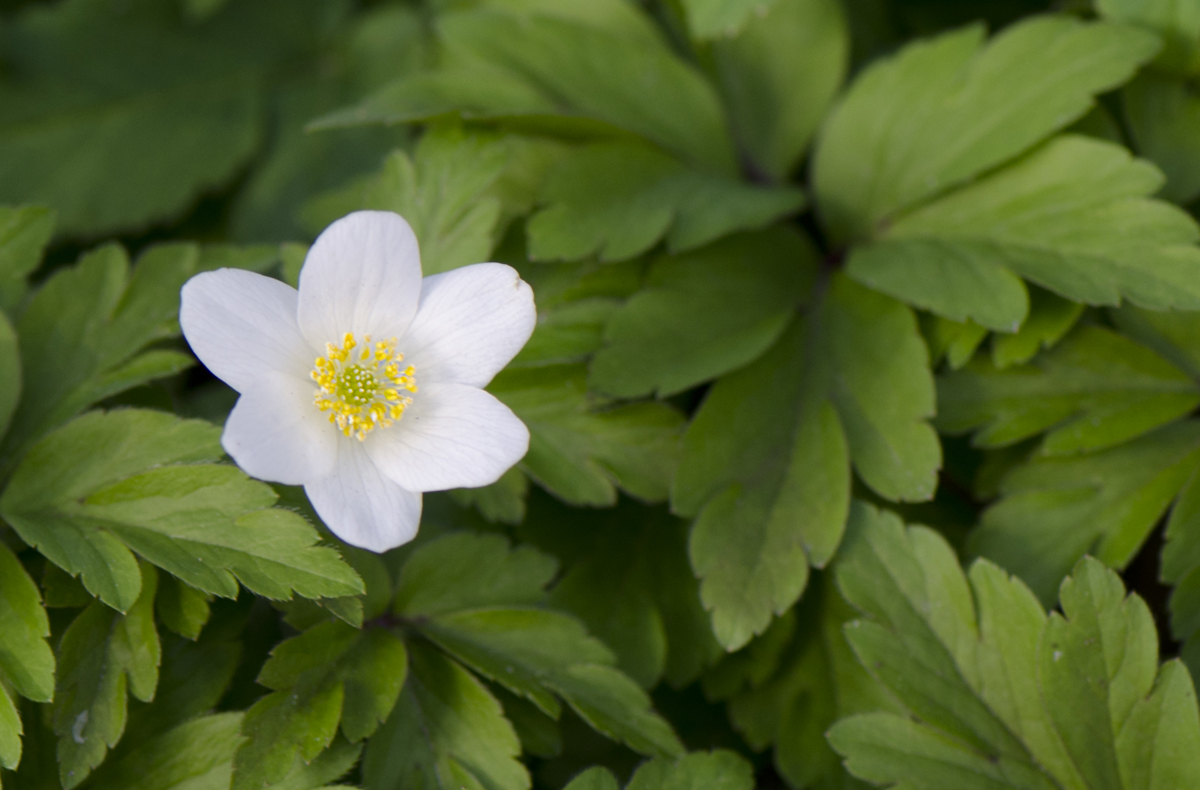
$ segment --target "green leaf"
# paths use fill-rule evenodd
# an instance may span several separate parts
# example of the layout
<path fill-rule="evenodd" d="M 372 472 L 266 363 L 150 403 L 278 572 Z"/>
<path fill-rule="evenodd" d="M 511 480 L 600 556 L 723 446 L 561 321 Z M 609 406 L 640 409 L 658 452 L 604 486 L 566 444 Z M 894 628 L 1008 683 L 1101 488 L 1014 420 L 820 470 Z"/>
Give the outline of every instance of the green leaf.
<path fill-rule="evenodd" d="M 1041 350 L 1051 348 L 1063 338 L 1084 312 L 1084 305 L 1065 299 L 1043 289 L 1034 286 L 1029 288 L 1030 306 L 1028 317 L 1015 334 L 999 333 L 992 337 L 992 361 L 996 368 L 1002 369 L 1027 362 Z"/>
<path fill-rule="evenodd" d="M 583 365 L 560 365 L 535 368 L 505 370 L 489 386 L 489 391 L 511 408 L 531 431 L 530 449 L 519 467 L 535 481 L 565 501 L 576 505 L 609 506 L 617 501 L 617 487 L 645 502 L 665 500 L 677 455 L 677 443 L 684 419 L 673 407 L 662 403 L 638 403 L 615 406 L 605 399 L 588 396 Z"/>
<path fill-rule="evenodd" d="M 623 300 L 635 294 L 642 286 L 647 265 L 644 260 L 636 259 L 618 263 L 591 262 L 545 266 L 530 263 L 518 264 L 523 279 L 532 286 L 537 301 L 538 319 L 533 335 L 509 367 L 535 367 L 583 362 L 603 346 L 603 335 L 607 324 Z"/>
<path fill-rule="evenodd" d="M 195 640 L 209 619 L 211 613 L 210 609 L 211 595 L 196 589 L 170 576 L 161 579 L 156 601 L 156 613 L 160 622 L 170 630 L 186 638 Z"/>
<path fill-rule="evenodd" d="M 472 669 L 517 695 L 530 700 L 549 716 L 557 718 L 561 709 L 556 696 L 563 698 L 591 727 L 646 754 L 675 754 L 681 749 L 668 724 L 651 711 L 649 698 L 630 679 L 611 666 L 617 662 L 608 648 L 590 636 L 580 622 L 563 613 L 528 607 L 541 596 L 541 589 L 552 579 L 556 567 L 550 558 L 524 547 L 509 551 L 502 537 L 461 533 L 441 538 L 416 550 L 402 570 L 395 611 L 420 633 Z"/>
<path fill-rule="evenodd" d="M 683 0 L 683 6 L 686 10 L 689 29 L 693 38 L 697 40 L 706 40 L 724 36 L 728 37 L 736 35 L 754 15 L 765 16 L 778 0 Z"/>
<path fill-rule="evenodd" d="M 1200 402 L 1200 385 L 1184 371 L 1146 347 L 1112 331 L 1095 326 L 1082 326 L 1049 352 L 1036 357 L 1031 365 L 1000 370 L 983 358 L 939 380 L 939 429 L 951 433 L 974 431 L 973 445 L 988 448 L 1008 446 L 1045 432 L 1039 451 L 1042 455 L 1063 455 L 1098 450 L 1121 444 L 1189 414 Z"/>
<path fill-rule="evenodd" d="M 1018 276 L 1077 302 L 1114 305 L 1125 299 L 1144 307 L 1193 309 L 1200 306 L 1200 286 L 1195 285 L 1200 265 L 1200 252 L 1194 245 L 1200 230 L 1187 214 L 1165 202 L 1146 199 L 1162 185 L 1162 175 L 1148 163 L 1132 159 L 1123 148 L 1089 138 L 1069 135 L 1055 138 L 1016 163 L 897 219 L 875 243 L 854 251 L 847 270 L 858 281 L 954 320 L 970 318 L 991 329 L 1015 332 L 1027 314 L 1028 298 Z"/>
<path fill-rule="evenodd" d="M 574 613 L 598 637 L 617 654 L 619 668 L 645 688 L 654 688 L 663 677 L 675 688 L 690 684 L 721 652 L 700 602 L 698 587 L 687 560 L 686 524 L 659 511 L 635 510 L 621 506 L 576 564 L 571 565 L 552 591 L 550 603 Z"/>
<path fill-rule="evenodd" d="M 414 8 L 390 5 L 359 12 L 336 28 L 338 34 L 322 57 L 337 62 L 341 68 L 322 68 L 313 62 L 298 79 L 291 80 L 274 95 L 271 145 L 236 198 L 230 219 L 230 234 L 236 239 L 281 242 L 305 237 L 298 213 L 309 198 L 345 183 L 347 179 L 376 171 L 388 151 L 407 145 L 413 134 L 405 127 L 371 127 L 310 134 L 303 127 L 311 119 L 361 97 L 385 82 L 418 69 L 428 58 L 428 34 L 420 14 Z"/>
<path fill-rule="evenodd" d="M 672 507 L 677 513 L 697 517 L 689 545 L 693 567 L 702 580 L 701 598 L 712 613 L 715 633 L 726 649 L 736 649 L 767 627 L 772 615 L 789 608 L 805 589 L 809 565 L 824 567 L 840 543 L 850 499 L 851 464 L 868 487 L 892 500 L 917 501 L 932 498 L 941 458 L 937 438 L 926 421 L 933 413 L 933 387 L 926 350 L 909 309 L 836 274 L 803 319 L 795 322 L 774 347 L 752 365 L 718 380 L 688 428 L 672 493 Z"/>
<path fill-rule="evenodd" d="M 242 738 L 239 733 L 243 714 L 239 712 L 226 712 L 197 718 L 141 742 L 119 760 L 106 764 L 94 773 L 89 786 L 114 790 L 222 790 L 229 787 L 234 754 Z"/>
<path fill-rule="evenodd" d="M 59 674 L 53 709 L 54 730 L 58 737 L 59 778 L 67 790 L 76 786 L 103 760 L 109 748 L 115 746 L 125 730 L 127 708 L 126 691 L 141 701 L 152 701 L 157 687 L 161 648 L 154 622 L 153 606 L 158 576 L 152 565 L 142 565 L 141 594 L 124 615 L 96 601 L 82 611 L 64 633 L 59 650 Z"/>
<path fill-rule="evenodd" d="M 758 171 L 780 181 L 795 170 L 844 78 L 848 65 L 850 44 L 849 29 L 841 4 L 832 0 L 775 0 L 757 3 L 762 12 L 753 13 L 737 36 L 712 43 L 713 61 L 735 136 Z"/>
<path fill-rule="evenodd" d="M 0 449 L 0 476 L 4 475 L 39 436 L 65 422 L 92 403 L 153 379 L 176 373 L 195 363 L 189 355 L 169 350 L 144 350 L 149 343 L 178 335 L 179 288 L 196 269 L 200 257 L 195 244 L 170 244 L 153 248 L 141 256 L 132 272 L 125 252 L 117 245 L 107 245 L 85 255 L 76 266 L 59 270 L 40 287 L 17 322 L 24 389 L 9 432 Z"/>
<path fill-rule="evenodd" d="M 1183 787 L 1200 780 L 1191 752 L 1200 745 L 1200 719 L 1190 681 L 1178 660 L 1158 668 L 1155 626 L 1147 606 L 1136 595 L 1127 597 L 1118 576 L 1095 559 L 1083 559 L 1061 590 L 1062 613 L 1046 614 L 1028 589 L 988 562 L 979 561 L 964 576 L 951 549 L 939 535 L 921 527 L 905 529 L 897 517 L 861 505 L 837 574 L 843 592 L 865 617 L 848 627 L 848 636 L 863 665 L 906 707 L 908 715 L 878 712 L 844 718 L 830 731 L 830 740 L 853 774 L 873 782 L 925 790 L 1078 787 L 1082 788 Z"/>
<path fill-rule="evenodd" d="M 1138 154 L 1154 162 L 1164 173 L 1167 181 L 1161 192 L 1163 198 L 1182 204 L 1188 203 L 1200 196 L 1200 136 L 1197 132 L 1197 123 L 1200 119 L 1200 105 L 1191 86 L 1184 81 L 1146 72 L 1125 86 L 1121 94 L 1128 127 Z"/>
<path fill-rule="evenodd" d="M 1175 74 L 1193 74 L 1200 70 L 1200 9 L 1191 2 L 1179 2 L 1175 0 L 1096 0 L 1095 5 L 1098 12 L 1107 19 L 1144 26 L 1160 34 L 1164 43 L 1161 51 L 1155 61 L 1155 66 Z"/>
<path fill-rule="evenodd" d="M 18 342 L 18 338 L 7 317 L 0 311 L 0 441 L 4 437 L 19 400 L 21 391 L 21 366 Z"/>
<path fill-rule="evenodd" d="M 583 19 L 554 15 L 536 7 L 531 14 L 502 13 L 495 7 L 442 14 L 437 27 L 447 56 L 441 69 L 396 81 L 353 108 L 325 117 L 315 127 L 421 121 L 452 113 L 473 119 L 513 119 L 554 132 L 579 128 L 596 134 L 616 127 L 636 134 L 695 166 L 732 176 L 737 171 L 734 152 L 716 92 L 696 70 L 675 55 L 661 37 L 636 25 L 623 25 L 621 31 Z"/>
<path fill-rule="evenodd" d="M 381 172 L 309 202 L 304 212 L 304 223 L 314 234 L 348 212 L 361 209 L 388 210 L 402 214 L 412 226 L 420 244 L 423 274 L 429 275 L 490 259 L 503 209 L 500 199 L 488 193 L 504 170 L 510 151 L 501 139 L 450 129 L 426 133 L 412 156 L 400 150 L 387 157 Z"/>
<path fill-rule="evenodd" d="M 272 790 L 354 790 L 350 786 L 340 784 L 332 785 L 328 783 L 343 777 L 352 770 L 357 763 L 364 749 L 364 743 L 351 744 L 342 737 L 337 737 L 330 748 L 323 752 L 310 763 L 297 760 L 293 770 L 282 780 L 272 785 Z"/>
<path fill-rule="evenodd" d="M 519 760 L 520 744 L 511 724 L 505 718 L 500 704 L 477 679 L 452 660 L 426 645 L 410 643 L 411 673 L 393 713 L 368 744 L 363 764 L 364 783 L 374 790 L 406 790 L 411 787 L 451 790 L 467 787 L 494 790 L 528 790 L 531 785 L 529 774 Z"/>
<path fill-rule="evenodd" d="M 182 638 L 169 633 L 163 635 L 162 656 L 158 683 L 153 702 L 146 704 L 133 700 L 130 705 L 128 722 L 115 759 L 156 736 L 214 709 L 228 690 L 243 653 L 244 619 L 236 618 L 217 623 L 194 641 Z"/>
<path fill-rule="evenodd" d="M 612 315 L 605 330 L 605 346 L 593 357 L 588 380 L 593 389 L 612 396 L 626 398 L 652 394 L 665 398 L 752 362 L 776 342 L 793 317 L 798 306 L 809 297 L 816 274 L 816 251 L 804 236 L 779 227 L 758 233 L 733 236 L 692 253 L 661 258 L 649 269 L 644 287 Z"/>
<path fill-rule="evenodd" d="M 920 313 L 919 318 L 921 331 L 929 347 L 931 366 L 936 367 L 944 358 L 950 370 L 958 370 L 971 361 L 980 345 L 986 340 L 988 333 L 987 329 L 968 319 L 962 322 L 953 321 L 931 313 Z"/>
<path fill-rule="evenodd" d="M 331 744 L 339 726 L 349 742 L 356 743 L 375 732 L 395 706 L 408 671 L 408 656 L 403 642 L 388 631 L 377 628 L 358 630 L 342 622 L 329 620 L 277 645 L 259 675 L 258 683 L 274 691 L 255 703 L 247 712 L 241 731 L 248 739 L 238 751 L 235 761 L 233 790 L 256 790 L 273 785 L 287 775 L 298 759 L 308 764 Z"/>
<path fill-rule="evenodd" d="M 972 554 L 984 556 L 1017 573 L 1044 602 L 1051 602 L 1059 583 L 1081 556 L 1088 552 L 1112 567 L 1123 568 L 1137 553 L 1155 525 L 1200 463 L 1200 423 L 1190 420 L 1170 424 L 1126 444 L 1095 453 L 1078 456 L 1039 457 L 1014 468 L 1000 481 L 1001 498 L 983 513 L 980 525 L 971 535 L 967 546 Z"/>
<path fill-rule="evenodd" d="M 683 748 L 668 724 L 650 709 L 650 700 L 632 680 L 611 666 L 616 660 L 607 648 L 587 634 L 580 622 L 560 613 L 534 609 L 476 609 L 435 617 L 420 627 L 420 632 L 477 672 L 535 703 L 547 714 L 557 718 L 560 708 L 553 695 L 561 696 L 589 725 L 611 739 L 621 741 L 640 753 L 653 755 L 676 754 Z"/>
<path fill-rule="evenodd" d="M 455 489 L 449 493 L 459 507 L 477 509 L 484 519 L 493 523 L 518 524 L 524 520 L 526 510 L 525 501 L 528 491 L 528 479 L 518 468 L 514 467 L 505 472 L 497 482 L 485 487 L 473 489 Z"/>
<path fill-rule="evenodd" d="M 57 212 L 60 232 L 86 236 L 141 227 L 179 215 L 203 192 L 224 185 L 244 167 L 263 137 L 262 90 L 271 70 L 303 53 L 322 22 L 321 2 L 234 3 L 203 25 L 184 25 L 172 4 L 141 2 L 122 8 L 86 0 L 75 1 L 30 10 L 7 23 L 4 58 L 14 74 L 0 94 L 0 201 L 24 200 L 45 204 Z M 283 15 L 293 24 L 277 25 Z"/>
<path fill-rule="evenodd" d="M 554 558 L 528 546 L 511 547 L 503 536 L 463 532 L 443 537 L 422 546 L 408 559 L 400 573 L 393 610 L 399 614 L 416 617 L 430 616 L 479 607 L 532 605 L 543 599 L 545 587 L 557 576 L 558 564 Z"/>
<path fill-rule="evenodd" d="M 43 251 L 51 236 L 55 220 L 53 212 L 43 207 L 33 206 L 9 207 L 0 205 L 0 311 L 12 314 L 24 295 L 28 277 L 41 261 Z"/>
<path fill-rule="evenodd" d="M 1165 540 L 1160 559 L 1160 575 L 1163 582 L 1174 587 L 1169 602 L 1171 631 L 1176 640 L 1187 642 L 1180 654 L 1192 669 L 1195 665 L 1195 636 L 1200 627 L 1200 486 L 1197 482 L 1199 478 L 1194 472 L 1182 489 L 1171 511 L 1165 530 Z"/>
<path fill-rule="evenodd" d="M 597 766 L 585 770 L 564 787 L 564 790 L 620 790 L 618 783 L 611 773 L 605 768 Z"/>
<path fill-rule="evenodd" d="M 625 790 L 749 790 L 755 786 L 751 765 L 739 755 L 725 750 L 715 750 L 711 752 L 697 752 L 670 759 L 659 758 L 641 765 L 631 778 Z M 563 790 L 619 790 L 617 782 L 607 768 L 593 767 L 575 777 Z"/>
<path fill-rule="evenodd" d="M 225 597 L 237 597 L 239 580 L 259 595 L 286 600 L 294 593 L 313 598 L 360 594 L 362 582 L 331 548 L 316 546 L 317 532 L 297 513 L 271 508 L 278 496 L 266 485 L 249 479 L 235 467 L 200 462 L 220 457 L 219 429 L 200 420 L 184 420 L 159 412 L 126 410 L 88 413 L 48 436 L 27 455 L 0 500 L 0 513 L 24 540 L 72 575 L 81 574 L 87 589 L 118 610 L 127 611 L 138 595 L 140 583 L 133 551 L 201 591 Z"/>
<path fill-rule="evenodd" d="M 0 676 L 4 681 L 4 686 L 29 699 L 39 702 L 51 702 L 54 689 L 55 659 L 46 640 L 50 634 L 50 627 L 37 587 L 14 554 L 0 543 L 0 633 L 5 634 L 0 646 Z"/>
<path fill-rule="evenodd" d="M 804 208 L 804 193 L 792 187 L 762 187 L 745 184 L 731 178 L 690 169 L 683 163 L 645 144 L 612 142 L 583 147 L 566 156 L 547 179 L 540 197 L 544 207 L 528 222 L 529 256 L 535 260 L 577 260 L 595 256 L 604 261 L 625 260 L 646 252 L 665 237 L 669 251 L 678 252 L 700 247 L 734 231 L 759 228 Z"/>
<path fill-rule="evenodd" d="M 841 787 L 856 790 L 861 786 L 846 775 L 840 760 L 827 743 L 825 733 L 838 717 L 879 709 L 898 709 L 888 696 L 859 665 L 842 630 L 855 613 L 834 588 L 832 577 L 826 573 L 795 609 L 783 614 L 764 634 L 711 670 L 703 680 L 708 698 L 727 698 L 730 720 L 755 751 L 773 747 L 773 760 L 777 771 L 794 787 Z"/>
<path fill-rule="evenodd" d="M 732 752 L 724 750 L 715 750 L 709 753 L 701 752 L 684 755 L 673 760 L 657 759 L 640 766 L 631 779 L 625 790 L 751 790 L 756 786 L 751 766 L 744 758 Z"/>
<path fill-rule="evenodd" d="M 49 622 L 36 586 L 14 554 L 0 543 L 0 631 L 3 635 L 0 645 L 0 766 L 14 770 L 21 758 L 21 722 L 12 697 L 13 692 L 38 702 L 50 702 L 54 689 L 55 658 L 47 642 L 50 632 Z"/>
<path fill-rule="evenodd" d="M 814 184 L 819 206 L 835 237 L 843 241 L 875 234 L 898 214 L 1009 160 L 1084 115 L 1092 105 L 1092 97 L 1126 81 L 1160 48 L 1157 35 L 1112 23 L 1085 23 L 1067 16 L 1034 17 L 1011 26 L 985 44 L 983 26 L 975 25 L 905 46 L 898 54 L 878 61 L 863 71 L 826 121 L 814 164 Z"/>

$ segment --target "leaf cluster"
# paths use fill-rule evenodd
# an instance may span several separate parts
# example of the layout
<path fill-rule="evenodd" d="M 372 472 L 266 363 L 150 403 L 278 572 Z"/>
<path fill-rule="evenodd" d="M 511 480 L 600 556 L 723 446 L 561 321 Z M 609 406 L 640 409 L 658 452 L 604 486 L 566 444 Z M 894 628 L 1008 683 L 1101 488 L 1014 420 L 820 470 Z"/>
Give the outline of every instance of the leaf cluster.
<path fill-rule="evenodd" d="M 1164 790 L 1200 786 L 1200 718 L 1192 678 L 1200 669 L 1200 147 L 1200 2 L 1001 0 L 335 0 L 24 0 L 0 3 L 0 780 L 7 790 L 434 790 L 747 790 L 762 788 L 949 790 Z M 490 259 L 512 264 L 535 291 L 539 322 L 529 343 L 488 388 L 530 428 L 529 454 L 492 486 L 430 494 L 417 540 L 380 556 L 344 545 L 326 530 L 299 489 L 250 479 L 223 454 L 220 429 L 237 395 L 196 364 L 179 332 L 179 289 L 193 274 L 238 267 L 296 284 L 309 242 L 333 220 L 358 209 L 398 211 L 415 229 L 427 275 Z"/>

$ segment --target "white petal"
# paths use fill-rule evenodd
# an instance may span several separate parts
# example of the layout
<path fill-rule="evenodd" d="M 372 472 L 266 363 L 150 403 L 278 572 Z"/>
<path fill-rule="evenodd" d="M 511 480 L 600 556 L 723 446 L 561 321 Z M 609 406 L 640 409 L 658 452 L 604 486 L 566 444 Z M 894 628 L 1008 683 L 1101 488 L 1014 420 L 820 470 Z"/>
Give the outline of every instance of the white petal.
<path fill-rule="evenodd" d="M 483 387 L 518 353 L 532 334 L 536 320 L 533 292 L 512 267 L 496 263 L 480 263 L 424 278 L 418 312 L 399 348 L 416 370 L 417 382 L 451 382 Z"/>
<path fill-rule="evenodd" d="M 270 372 L 256 380 L 253 386 L 244 391 L 229 415 L 222 437 L 223 448 L 245 472 L 257 478 L 290 485 L 306 484 L 327 476 L 333 468 L 337 455 L 338 431 L 313 404 L 314 383 L 292 375 Z"/>
<path fill-rule="evenodd" d="M 417 240 L 408 223 L 397 213 L 380 211 L 359 211 L 343 217 L 326 228 L 311 247 L 300 273 L 298 323 L 307 339 L 321 349 L 328 341 L 340 345 L 343 335 L 351 331 L 358 336 L 371 335 L 377 340 L 402 336 L 415 315 L 420 293 L 421 268 Z"/>
<path fill-rule="evenodd" d="M 196 356 L 215 375 L 237 391 L 243 392 L 267 371 L 280 371 L 302 376 L 312 369 L 315 354 L 312 347 L 301 334 L 297 322 L 297 291 L 289 286 L 266 276 L 236 269 L 219 269 L 200 274 L 190 279 L 181 290 L 180 322 L 184 335 Z"/>
<path fill-rule="evenodd" d="M 368 454 L 384 474 L 403 488 L 414 491 L 433 491 L 464 487 L 480 487 L 494 482 L 526 454 L 529 443 L 529 433 L 525 425 L 508 408 L 489 393 L 471 386 L 448 383 L 421 384 L 412 404 L 395 425 L 373 432 L 364 444 Z"/>
<path fill-rule="evenodd" d="M 313 508 L 333 533 L 346 543 L 377 552 L 382 552 L 408 542 L 416 535 L 419 526 L 422 504 L 422 494 L 406 490 L 384 476 L 367 456 L 361 443 L 352 439 L 339 442 L 337 463 L 332 474 L 321 480 L 304 486 Z"/>

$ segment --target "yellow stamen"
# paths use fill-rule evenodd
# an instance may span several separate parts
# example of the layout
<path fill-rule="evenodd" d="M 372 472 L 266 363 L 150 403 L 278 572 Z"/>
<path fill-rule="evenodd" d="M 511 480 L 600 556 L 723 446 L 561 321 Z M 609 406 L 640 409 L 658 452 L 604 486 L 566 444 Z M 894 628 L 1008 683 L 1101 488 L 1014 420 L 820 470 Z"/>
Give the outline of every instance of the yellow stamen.
<path fill-rule="evenodd" d="M 359 345 L 353 333 L 345 333 L 340 347 L 326 343 L 326 357 L 317 358 L 310 376 L 319 385 L 313 402 L 321 412 L 330 412 L 329 418 L 346 437 L 353 436 L 362 442 L 376 427 L 387 428 L 402 416 L 413 399 L 400 392 L 416 393 L 415 368 L 409 364 L 401 373 L 400 364 L 404 356 L 396 350 L 396 339 L 375 342 L 373 349 L 370 336 L 364 336 L 364 347 L 356 359 L 351 361 L 351 351 Z"/>

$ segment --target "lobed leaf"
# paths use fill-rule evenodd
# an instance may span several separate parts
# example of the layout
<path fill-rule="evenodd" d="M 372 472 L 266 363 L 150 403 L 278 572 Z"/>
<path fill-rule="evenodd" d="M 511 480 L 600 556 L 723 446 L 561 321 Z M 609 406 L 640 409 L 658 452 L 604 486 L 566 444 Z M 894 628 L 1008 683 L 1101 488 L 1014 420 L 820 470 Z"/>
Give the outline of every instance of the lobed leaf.
<path fill-rule="evenodd" d="M 48 436 L 27 455 L 0 500 L 0 512 L 24 539 L 73 576 L 80 573 L 87 589 L 120 611 L 127 611 L 139 594 L 140 582 L 134 551 L 203 592 L 235 598 L 239 581 L 265 597 L 289 599 L 293 592 L 314 598 L 361 594 L 362 582 L 333 549 L 314 545 L 319 535 L 300 515 L 271 507 L 278 497 L 267 485 L 250 480 L 234 467 L 199 462 L 220 457 L 219 430 L 205 422 L 184 420 L 158 412 L 127 410 L 86 414 Z"/>
<path fill-rule="evenodd" d="M 1200 386 L 1191 376 L 1148 348 L 1112 331 L 1094 326 L 1082 326 L 1054 348 L 1028 366 L 998 370 L 991 362 L 980 360 L 939 380 L 939 428 L 951 434 L 974 430 L 973 444 L 982 447 L 1003 447 L 1046 432 L 1038 451 L 1044 455 L 1061 455 L 1098 450 L 1122 444 L 1190 413 L 1200 402 Z"/>
<path fill-rule="evenodd" d="M 566 702 L 594 729 L 646 755 L 677 754 L 682 748 L 671 727 L 651 709 L 649 698 L 633 681 L 612 666 L 616 658 L 607 647 L 589 635 L 580 622 L 563 613 L 520 605 L 532 598 L 534 580 L 541 576 L 541 586 L 550 580 L 548 574 L 522 572 L 538 555 L 525 548 L 509 553 L 502 541 L 491 537 L 464 533 L 442 538 L 415 551 L 402 573 L 396 610 L 416 631 L 459 661 L 517 696 L 526 698 L 555 720 L 561 713 L 558 697 Z M 473 570 L 482 574 L 483 585 L 468 584 L 465 597 L 447 599 L 448 606 L 431 608 L 403 595 L 425 576 L 421 570 L 438 566 L 448 579 L 463 578 Z M 501 558 L 500 571 L 486 570 L 497 553 Z M 409 575 L 407 566 L 415 563 L 416 575 Z"/>
<path fill-rule="evenodd" d="M 277 645 L 258 676 L 258 683 L 275 691 L 255 703 L 247 712 L 241 731 L 247 738 L 234 759 L 233 790 L 254 790 L 273 786 L 286 777 L 298 759 L 308 764 L 330 746 L 339 728 L 348 741 L 355 744 L 372 735 L 393 710 L 408 674 L 408 653 L 402 640 L 380 628 L 358 630 L 340 621 L 327 621 Z"/>
<path fill-rule="evenodd" d="M 1177 660 L 1158 667 L 1156 634 L 1148 607 L 1135 595 L 1127 596 L 1118 576 L 1094 559 L 1084 558 L 1061 588 L 1062 613 L 1046 614 L 1027 587 L 984 560 L 964 574 L 948 544 L 934 532 L 920 527 L 905 529 L 897 517 L 861 505 L 856 508 L 855 525 L 838 570 L 839 587 L 865 618 L 848 626 L 848 637 L 864 666 L 903 703 L 909 715 L 878 712 L 844 718 L 829 732 L 832 745 L 842 754 L 851 773 L 868 781 L 930 790 L 956 788 L 1164 787 L 1195 782 L 1195 762 L 1182 757 L 1200 742 L 1200 717 L 1189 680 Z"/>
<path fill-rule="evenodd" d="M 124 615 L 96 600 L 79 614 L 64 633 L 59 649 L 58 682 L 52 711 L 54 731 L 58 738 L 58 774 L 64 788 L 70 790 L 85 779 L 123 735 L 127 716 L 127 692 L 146 703 L 155 697 L 162 648 L 155 626 L 153 608 L 158 575 L 151 565 L 141 567 L 141 592 Z"/>
<path fill-rule="evenodd" d="M 1093 96 L 1122 84 L 1159 50 L 1157 35 L 1114 23 L 1085 23 L 1067 16 L 1040 16 L 1016 23 L 985 43 L 983 27 L 975 25 L 907 45 L 898 54 L 878 61 L 863 71 L 827 119 L 815 154 L 813 178 L 818 204 L 835 237 L 843 241 L 873 236 L 900 214 L 1011 159 L 1087 113 Z"/>
<path fill-rule="evenodd" d="M 911 313 L 903 306 L 835 274 L 805 318 L 794 323 L 772 349 L 753 364 L 717 381 L 689 427 L 672 492 L 672 507 L 677 513 L 696 517 L 690 547 L 693 566 L 702 581 L 701 598 L 712 613 L 716 636 L 727 649 L 739 648 L 797 600 L 806 585 L 809 565 L 821 567 L 831 558 L 841 540 L 850 501 L 851 467 L 880 495 L 895 500 L 911 501 L 932 498 L 941 455 L 936 436 L 926 422 L 933 412 L 933 392 L 927 353 Z"/>
<path fill-rule="evenodd" d="M 1015 332 L 1028 314 L 1028 296 L 1020 277 L 1071 300 L 1092 304 L 1116 305 L 1123 299 L 1150 309 L 1195 309 L 1200 303 L 1196 274 L 1200 269 L 1200 251 L 1195 246 L 1200 230 L 1187 214 L 1164 202 L 1147 199 L 1162 186 L 1162 175 L 1148 163 L 1136 160 L 1118 146 L 1084 137 L 1062 135 L 1009 166 L 895 219 L 874 243 L 852 251 L 847 272 L 862 283 L 956 321 L 969 318 L 993 330 Z"/>
<path fill-rule="evenodd" d="M 532 785 L 527 769 L 519 762 L 520 744 L 500 705 L 483 684 L 454 661 L 428 646 L 417 643 L 410 645 L 411 673 L 394 711 L 367 746 L 362 770 L 366 786 L 380 790 L 399 790 L 414 786 L 455 790 L 464 787 L 481 787 L 499 790 L 527 790 Z"/>
<path fill-rule="evenodd" d="M 1059 583 L 1084 554 L 1091 554 L 1112 567 L 1123 568 L 1136 554 L 1152 530 L 1200 463 L 1200 425 L 1189 419 L 1166 426 L 1123 445 L 1081 456 L 1040 457 L 1012 469 L 1000 481 L 1001 498 L 986 510 L 968 542 L 969 551 L 1012 569 L 1044 602 L 1051 601 Z"/>

